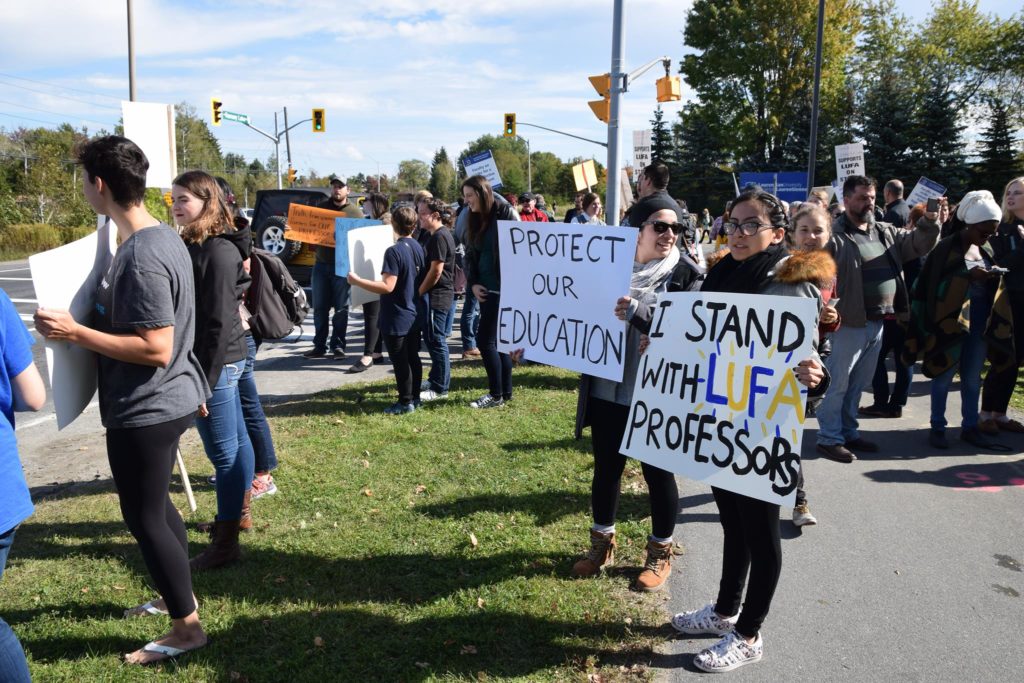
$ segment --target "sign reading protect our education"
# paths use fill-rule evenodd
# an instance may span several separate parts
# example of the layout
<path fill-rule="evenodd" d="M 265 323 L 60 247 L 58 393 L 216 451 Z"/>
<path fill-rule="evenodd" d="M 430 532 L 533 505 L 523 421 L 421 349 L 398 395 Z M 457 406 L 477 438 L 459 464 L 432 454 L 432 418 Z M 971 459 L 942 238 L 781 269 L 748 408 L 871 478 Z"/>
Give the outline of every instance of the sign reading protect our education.
<path fill-rule="evenodd" d="M 866 169 L 863 144 L 859 143 L 852 143 L 848 144 L 835 146 L 835 152 L 837 176 L 837 184 L 841 187 L 846 178 L 855 175 L 866 176 Z"/>
<path fill-rule="evenodd" d="M 289 205 L 287 222 L 289 229 L 287 235 L 288 239 L 306 243 L 331 247 L 335 247 L 335 220 L 345 215 L 344 213 L 305 205 L 293 203 Z"/>
<path fill-rule="evenodd" d="M 810 356 L 817 313 L 815 300 L 797 297 L 688 292 L 662 294 L 652 320 L 650 345 L 640 361 L 627 428 L 619 451 L 623 454 L 713 486 L 777 504 L 793 505 L 799 472 L 806 388 L 798 382 L 793 367 Z"/>
<path fill-rule="evenodd" d="M 628 294 L 638 231 L 634 228 L 598 226 L 568 223 L 542 223 L 499 221 L 499 248 L 502 277 L 498 323 L 498 350 L 505 353 L 523 348 L 527 359 L 615 381 L 621 381 L 626 349 L 626 324 L 614 316 L 615 301 Z"/>

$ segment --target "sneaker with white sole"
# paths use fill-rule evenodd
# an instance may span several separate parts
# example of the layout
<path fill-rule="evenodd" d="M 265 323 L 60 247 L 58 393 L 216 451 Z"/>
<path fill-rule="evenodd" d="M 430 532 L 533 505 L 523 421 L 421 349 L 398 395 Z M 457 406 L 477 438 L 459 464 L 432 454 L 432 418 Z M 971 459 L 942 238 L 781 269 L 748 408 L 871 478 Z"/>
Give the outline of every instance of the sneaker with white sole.
<path fill-rule="evenodd" d="M 424 402 L 437 400 L 448 399 L 448 392 L 438 392 L 430 388 L 420 391 L 420 400 Z"/>
<path fill-rule="evenodd" d="M 468 407 L 475 409 L 483 409 L 503 406 L 505 401 L 501 398 L 496 398 L 488 394 L 487 394 L 470 403 Z"/>
<path fill-rule="evenodd" d="M 407 403 L 397 402 L 382 411 L 388 415 L 401 415 L 414 412 L 416 409 L 416 405 L 412 403 Z"/>
<path fill-rule="evenodd" d="M 717 643 L 695 655 L 693 662 L 696 667 L 706 672 L 714 673 L 731 671 L 744 665 L 760 661 L 763 655 L 763 638 L 759 635 L 753 644 L 747 642 L 745 638 L 738 633 L 730 632 Z"/>
<path fill-rule="evenodd" d="M 792 521 L 795 526 L 800 527 L 817 524 L 817 519 L 809 510 L 808 506 L 805 504 L 798 505 L 793 508 Z"/>
<path fill-rule="evenodd" d="M 724 635 L 733 631 L 738 615 L 723 619 L 717 614 L 714 603 L 710 603 L 699 610 L 679 613 L 673 616 L 671 620 L 671 626 L 681 633 L 691 635 Z"/>
<path fill-rule="evenodd" d="M 259 477 L 254 477 L 251 488 L 251 500 L 255 500 L 266 495 L 273 495 L 277 493 L 278 489 L 271 475 L 267 475 L 266 479 Z"/>

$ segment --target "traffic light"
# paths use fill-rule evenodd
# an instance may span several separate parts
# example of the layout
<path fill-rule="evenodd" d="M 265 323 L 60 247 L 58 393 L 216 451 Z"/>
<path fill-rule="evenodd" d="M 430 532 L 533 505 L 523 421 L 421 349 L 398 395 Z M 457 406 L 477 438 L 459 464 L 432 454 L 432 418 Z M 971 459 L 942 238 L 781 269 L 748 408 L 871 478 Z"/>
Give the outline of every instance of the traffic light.
<path fill-rule="evenodd" d="M 590 101 L 588 103 L 590 107 L 599 120 L 608 123 L 610 118 L 610 96 L 611 80 L 610 73 L 606 73 L 601 75 L 588 77 L 591 83 L 597 92 L 603 99 Z"/>
<path fill-rule="evenodd" d="M 296 169 L 289 167 L 287 171 L 287 176 L 289 184 L 295 184 L 297 175 Z"/>
<path fill-rule="evenodd" d="M 325 132 L 325 109 L 321 108 L 314 108 L 312 111 L 312 131 L 315 133 L 321 133 Z"/>
<path fill-rule="evenodd" d="M 163 193 L 163 200 L 165 204 L 169 207 L 173 206 L 172 196 L 170 191 L 168 191 Z"/>
<path fill-rule="evenodd" d="M 503 137 L 516 137 L 516 113 L 506 113 L 504 116 L 504 126 Z"/>
<path fill-rule="evenodd" d="M 681 100 L 681 86 L 680 77 L 668 76 L 661 78 L 656 81 L 657 93 L 657 102 L 668 102 Z"/>
<path fill-rule="evenodd" d="M 223 102 L 215 98 L 211 98 L 211 116 L 213 125 L 220 126 L 222 117 L 221 110 Z"/>

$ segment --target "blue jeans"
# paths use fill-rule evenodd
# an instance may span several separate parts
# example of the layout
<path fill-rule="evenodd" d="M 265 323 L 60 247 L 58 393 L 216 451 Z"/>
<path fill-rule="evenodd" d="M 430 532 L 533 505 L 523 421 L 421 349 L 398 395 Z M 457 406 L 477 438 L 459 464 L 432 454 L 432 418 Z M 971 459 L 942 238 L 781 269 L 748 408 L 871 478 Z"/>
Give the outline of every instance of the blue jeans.
<path fill-rule="evenodd" d="M 243 416 L 238 387 L 239 379 L 244 371 L 245 361 L 241 360 L 234 363 L 226 364 L 207 404 L 209 416 L 197 418 L 196 425 L 208 457 L 216 471 L 217 521 L 229 521 L 240 519 L 244 495 L 250 488 L 254 474 L 254 453 Z"/>
<path fill-rule="evenodd" d="M 479 303 L 473 294 L 467 288 L 467 292 L 463 299 L 463 306 L 460 318 L 460 328 L 462 340 L 463 351 L 477 348 L 477 343 L 476 339 L 479 326 Z"/>
<path fill-rule="evenodd" d="M 312 304 L 314 316 L 314 350 L 325 351 L 344 350 L 347 330 L 350 295 L 350 286 L 346 278 L 335 276 L 335 265 L 316 262 L 312 271 Z M 335 312 L 331 321 L 330 344 L 328 348 L 328 321 L 332 308 Z"/>
<path fill-rule="evenodd" d="M 428 376 L 430 388 L 439 393 L 447 393 L 450 385 L 450 358 L 447 340 L 447 333 L 453 323 L 454 317 L 454 303 L 450 309 L 442 310 L 427 308 L 425 312 L 426 319 L 422 325 L 424 332 L 424 342 L 431 360 L 431 366 Z"/>
<path fill-rule="evenodd" d="M 4 620 L 0 617 L 0 681 L 7 683 L 31 683 L 29 672 L 24 652 L 19 641 L 11 628 Z M 0 534 L 0 577 L 2 577 L 7 557 L 15 535 L 16 527 Z"/>
<path fill-rule="evenodd" d="M 931 411 L 930 422 L 932 430 L 942 432 L 946 426 L 945 412 L 948 395 L 954 375 L 959 370 L 960 381 L 962 429 L 971 429 L 977 427 L 979 420 L 978 410 L 981 387 L 981 373 L 986 356 L 987 343 L 984 337 L 985 328 L 992 305 L 991 299 L 984 286 L 971 285 L 970 302 L 970 331 L 964 339 L 961 348 L 959 362 L 932 380 L 931 387 Z"/>
<path fill-rule="evenodd" d="M 254 376 L 254 367 L 258 346 L 251 334 L 246 336 L 247 353 L 243 372 L 239 379 L 238 388 L 244 421 L 255 455 L 255 472 L 268 473 L 277 467 L 277 458 L 270 430 L 263 409 Z"/>
<path fill-rule="evenodd" d="M 819 427 L 817 441 L 818 445 L 839 445 L 859 438 L 857 413 L 862 392 L 871 384 L 879 354 L 882 339 L 883 321 L 870 321 L 862 328 L 843 326 L 831 334 L 832 350 L 825 363 L 831 377 L 829 389 L 816 411 Z"/>

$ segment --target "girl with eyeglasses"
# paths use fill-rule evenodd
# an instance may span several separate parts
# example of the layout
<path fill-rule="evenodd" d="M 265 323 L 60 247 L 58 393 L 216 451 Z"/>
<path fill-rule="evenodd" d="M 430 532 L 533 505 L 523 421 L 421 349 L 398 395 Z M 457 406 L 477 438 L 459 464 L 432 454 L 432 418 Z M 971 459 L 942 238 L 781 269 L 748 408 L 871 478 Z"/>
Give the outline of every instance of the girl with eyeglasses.
<path fill-rule="evenodd" d="M 684 634 L 721 636 L 721 640 L 697 654 L 693 663 L 700 669 L 710 672 L 726 672 L 761 659 L 763 652 L 761 626 L 768 612 L 781 572 L 782 555 L 779 520 L 780 506 L 712 486 L 724 534 L 723 561 L 717 601 L 700 609 L 675 615 L 671 621 L 674 628 Z M 813 269 L 789 254 L 784 243 L 787 219 L 782 203 L 774 196 L 761 190 L 746 190 L 733 202 L 729 220 L 723 227 L 728 237 L 728 252 L 711 267 L 700 291 L 798 296 L 816 299 L 820 311 L 823 304 Z M 827 375 L 816 352 L 793 368 L 798 380 L 809 389 L 808 397 L 822 396 L 828 384 Z M 744 602 L 742 593 L 749 573 L 750 579 Z M 813 327 L 817 344 L 817 319 Z"/>
<path fill-rule="evenodd" d="M 646 205 L 649 215 L 633 214 L 640 227 L 629 293 L 615 303 L 616 316 L 628 322 L 623 379 L 619 383 L 582 374 L 578 400 L 575 437 L 580 439 L 584 426 L 591 425 L 594 462 L 591 500 L 593 517 L 588 554 L 574 564 L 571 573 L 573 577 L 593 577 L 615 561 L 615 523 L 621 478 L 627 459 L 618 450 L 626 427 L 635 379 L 639 365 L 641 337 L 649 331 L 657 297 L 660 292 L 689 290 L 699 277 L 701 269 L 675 246 L 682 230 L 682 212 L 674 202 L 651 202 Z M 644 567 L 636 582 L 636 589 L 650 591 L 662 588 L 671 571 L 671 552 L 679 498 L 674 474 L 642 462 L 643 475 L 647 484 L 652 524 Z"/>

